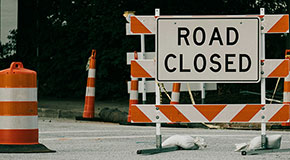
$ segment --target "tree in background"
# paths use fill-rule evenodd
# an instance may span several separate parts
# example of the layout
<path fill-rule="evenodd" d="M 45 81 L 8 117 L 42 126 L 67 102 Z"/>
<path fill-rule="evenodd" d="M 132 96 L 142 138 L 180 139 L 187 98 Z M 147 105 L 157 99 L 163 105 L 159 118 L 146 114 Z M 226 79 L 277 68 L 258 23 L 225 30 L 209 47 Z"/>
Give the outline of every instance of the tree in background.
<path fill-rule="evenodd" d="M 126 81 L 130 79 L 129 68 L 126 64 L 126 52 L 137 50 L 140 51 L 139 36 L 125 36 L 125 27 L 126 19 L 122 16 L 124 11 L 131 10 L 136 11 L 136 15 L 154 15 L 154 8 L 160 8 L 162 15 L 210 15 L 259 14 L 259 8 L 264 7 L 267 14 L 278 14 L 286 13 L 287 9 L 286 0 L 221 0 L 207 1 L 207 6 L 203 0 L 188 1 L 184 0 L 157 1 L 147 0 L 130 1 L 124 0 L 108 0 L 104 1 L 96 0 L 30 0 L 32 1 L 19 0 L 19 23 L 17 35 L 13 32 L 11 36 L 17 39 L 17 54 L 0 60 L 1 69 L 7 68 L 12 61 L 22 61 L 25 67 L 31 69 L 38 71 L 38 84 L 40 97 L 59 97 L 84 98 L 87 75 L 85 67 L 92 48 L 97 50 L 96 98 L 103 99 L 128 98 Z M 284 53 L 286 36 L 282 35 L 267 35 L 266 42 L 267 58 L 284 58 L 283 51 Z M 154 36 L 146 36 L 146 51 L 154 51 Z M 242 88 L 232 85 L 220 85 L 224 88 L 233 92 Z M 11 44 L 1 47 L 8 48 L 15 45 L 15 41 L 11 41 Z M 248 89 L 259 89 L 259 85 L 255 85 L 258 87 L 251 87 Z"/>

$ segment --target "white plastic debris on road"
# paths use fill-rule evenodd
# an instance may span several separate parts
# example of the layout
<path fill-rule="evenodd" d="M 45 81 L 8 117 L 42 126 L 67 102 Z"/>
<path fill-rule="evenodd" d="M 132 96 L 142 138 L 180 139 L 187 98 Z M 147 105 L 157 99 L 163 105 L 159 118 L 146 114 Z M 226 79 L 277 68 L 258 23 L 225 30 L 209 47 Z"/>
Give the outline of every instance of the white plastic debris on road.
<path fill-rule="evenodd" d="M 190 150 L 196 150 L 202 148 L 206 148 L 207 145 L 206 144 L 204 141 L 204 139 L 200 137 L 194 137 L 187 135 L 174 135 L 168 138 L 162 143 L 162 147 L 168 147 L 177 146 L 181 148 L 181 149 Z"/>
<path fill-rule="evenodd" d="M 261 149 L 261 136 L 258 136 L 254 138 L 249 142 L 247 143 L 234 144 L 236 145 L 236 150 L 234 151 L 239 151 L 248 150 L 246 151 L 252 150 Z M 282 135 L 268 135 L 266 136 L 267 140 L 267 149 L 279 149 L 281 144 Z"/>

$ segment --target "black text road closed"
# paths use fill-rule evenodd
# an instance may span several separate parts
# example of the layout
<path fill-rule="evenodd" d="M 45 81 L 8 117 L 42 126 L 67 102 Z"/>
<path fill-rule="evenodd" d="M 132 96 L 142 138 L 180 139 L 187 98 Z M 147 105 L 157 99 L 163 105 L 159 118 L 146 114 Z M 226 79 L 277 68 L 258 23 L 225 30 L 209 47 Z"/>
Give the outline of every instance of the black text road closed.
<path fill-rule="evenodd" d="M 253 17 L 234 17 L 229 16 L 225 17 L 186 18 L 182 17 L 178 18 L 158 18 L 157 23 L 157 80 L 163 82 L 171 82 L 175 81 L 184 82 L 232 82 L 241 83 L 258 82 L 260 79 L 259 55 L 260 49 L 260 23 L 259 18 Z"/>

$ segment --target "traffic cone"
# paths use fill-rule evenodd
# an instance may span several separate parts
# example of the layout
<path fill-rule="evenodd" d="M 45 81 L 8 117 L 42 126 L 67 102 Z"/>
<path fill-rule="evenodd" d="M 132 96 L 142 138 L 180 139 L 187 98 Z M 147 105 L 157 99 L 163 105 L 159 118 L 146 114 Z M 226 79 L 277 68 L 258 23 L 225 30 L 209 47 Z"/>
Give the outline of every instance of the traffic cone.
<path fill-rule="evenodd" d="M 0 71 L 0 127 L 0 153 L 33 153 L 50 152 L 54 152 L 38 142 L 39 134 L 38 126 L 37 85 L 37 75 L 35 71 L 29 70 L 24 68 L 22 62 L 13 62 L 8 70 L 7 69 Z"/>
<path fill-rule="evenodd" d="M 283 104 L 290 104 L 290 71 L 288 75 L 288 76 L 284 78 L 284 84 L 283 99 Z M 285 50 L 285 59 L 286 59 L 290 60 L 290 55 L 287 54 L 290 53 L 290 50 Z M 290 122 L 285 122 L 280 124 L 283 126 L 290 126 Z"/>
<path fill-rule="evenodd" d="M 130 95 L 129 104 L 128 117 L 127 121 L 130 122 L 131 122 L 131 108 L 132 104 L 138 104 L 138 78 L 135 78 L 131 76 L 131 84 Z M 136 51 L 134 51 L 134 59 L 136 60 L 138 59 L 138 55 Z"/>
<path fill-rule="evenodd" d="M 94 113 L 95 95 L 95 83 L 96 65 L 96 50 L 93 49 L 92 52 L 92 54 L 90 58 L 89 67 L 87 83 L 86 91 L 85 102 L 83 116 L 83 118 L 89 118 L 87 119 L 94 118 Z"/>
<path fill-rule="evenodd" d="M 170 104 L 179 104 L 180 90 L 180 83 L 173 83 L 173 87 L 172 91 Z"/>

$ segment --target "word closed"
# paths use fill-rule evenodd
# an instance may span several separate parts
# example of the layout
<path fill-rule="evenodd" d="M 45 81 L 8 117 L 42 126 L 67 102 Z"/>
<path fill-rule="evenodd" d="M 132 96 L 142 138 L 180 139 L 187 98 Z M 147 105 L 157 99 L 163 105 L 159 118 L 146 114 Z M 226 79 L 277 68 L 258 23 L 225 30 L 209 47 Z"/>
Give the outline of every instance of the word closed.
<path fill-rule="evenodd" d="M 260 36 L 260 22 L 259 18 L 253 17 L 232 17 L 228 16 L 215 18 L 208 17 L 204 18 L 159 18 L 157 21 L 157 73 L 157 80 L 163 82 L 182 81 L 193 82 L 220 82 L 231 83 L 235 82 L 239 83 L 252 82 L 259 82 L 260 78 L 259 56 Z"/>

